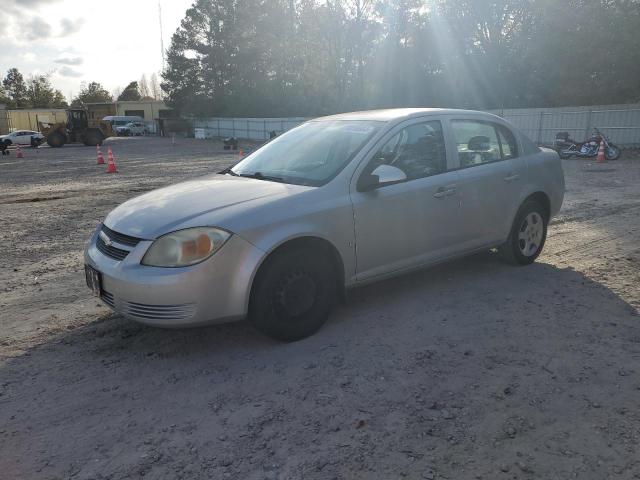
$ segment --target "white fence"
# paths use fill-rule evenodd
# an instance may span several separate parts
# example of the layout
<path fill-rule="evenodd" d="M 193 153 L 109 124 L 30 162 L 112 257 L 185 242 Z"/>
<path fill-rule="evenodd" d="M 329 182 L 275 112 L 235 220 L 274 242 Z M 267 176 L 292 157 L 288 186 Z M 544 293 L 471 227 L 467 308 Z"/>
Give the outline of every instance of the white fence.
<path fill-rule="evenodd" d="M 576 140 L 580 141 L 588 137 L 595 126 L 609 137 L 612 142 L 621 147 L 640 147 L 640 104 L 624 104 L 619 105 L 586 106 L 551 108 L 493 110 L 489 112 L 502 116 L 519 128 L 535 142 L 541 145 L 552 145 L 557 132 L 566 131 Z M 194 120 L 194 127 L 204 129 L 204 138 L 225 137 L 236 137 L 245 139 L 268 140 L 271 130 L 279 134 L 304 122 L 308 119 L 300 116 L 291 118 L 218 118 L 198 119 Z"/>
<path fill-rule="evenodd" d="M 194 129 L 204 129 L 204 138 L 229 137 L 235 137 L 244 139 L 259 140 L 268 140 L 270 137 L 270 132 L 275 131 L 278 135 L 308 120 L 308 118 L 302 117 L 280 118 L 234 118 L 214 117 L 216 118 L 194 119 Z"/>
<path fill-rule="evenodd" d="M 502 116 L 520 129 L 535 142 L 541 145 L 552 145 L 557 132 L 566 131 L 576 140 L 580 141 L 588 137 L 595 126 L 610 138 L 611 142 L 622 147 L 640 147 L 640 104 L 623 104 L 618 105 L 587 106 L 556 108 L 494 110 L 490 112 Z"/>

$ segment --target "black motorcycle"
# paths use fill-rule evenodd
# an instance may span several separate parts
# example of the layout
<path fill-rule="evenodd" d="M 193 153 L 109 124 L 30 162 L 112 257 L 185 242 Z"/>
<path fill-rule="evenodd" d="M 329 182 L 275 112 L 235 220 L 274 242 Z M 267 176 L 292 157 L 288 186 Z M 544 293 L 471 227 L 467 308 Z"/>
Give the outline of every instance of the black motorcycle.
<path fill-rule="evenodd" d="M 600 144 L 603 140 L 605 149 L 604 153 L 607 160 L 615 160 L 619 158 L 620 154 L 620 148 L 611 143 L 607 137 L 594 127 L 594 132 L 590 138 L 583 142 L 577 142 L 571 139 L 568 132 L 560 132 L 556 134 L 554 146 L 561 159 L 567 159 L 575 156 L 583 158 L 592 157 L 597 157 Z"/>

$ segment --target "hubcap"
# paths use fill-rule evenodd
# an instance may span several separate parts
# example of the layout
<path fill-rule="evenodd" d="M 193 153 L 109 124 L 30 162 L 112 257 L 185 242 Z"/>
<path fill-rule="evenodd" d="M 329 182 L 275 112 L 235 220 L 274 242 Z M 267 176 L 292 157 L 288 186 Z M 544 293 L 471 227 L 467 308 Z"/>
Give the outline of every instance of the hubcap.
<path fill-rule="evenodd" d="M 305 272 L 296 272 L 284 278 L 280 287 L 276 292 L 276 304 L 290 316 L 297 316 L 306 312 L 312 308 L 316 295 L 316 284 L 312 277 Z"/>
<path fill-rule="evenodd" d="M 527 215 L 521 224 L 518 235 L 518 243 L 521 253 L 527 257 L 535 255 L 539 249 L 543 238 L 544 228 L 542 218 L 537 212 L 532 212 Z"/>

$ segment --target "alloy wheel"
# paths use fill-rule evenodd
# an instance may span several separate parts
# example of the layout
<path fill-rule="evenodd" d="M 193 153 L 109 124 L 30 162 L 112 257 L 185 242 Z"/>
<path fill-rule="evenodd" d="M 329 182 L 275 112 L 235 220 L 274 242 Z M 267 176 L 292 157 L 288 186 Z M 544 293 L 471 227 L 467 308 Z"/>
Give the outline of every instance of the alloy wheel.
<path fill-rule="evenodd" d="M 544 227 L 542 217 L 536 212 L 530 212 L 524 219 L 519 229 L 518 236 L 518 245 L 522 254 L 528 257 L 535 255 L 539 249 L 544 235 Z"/>

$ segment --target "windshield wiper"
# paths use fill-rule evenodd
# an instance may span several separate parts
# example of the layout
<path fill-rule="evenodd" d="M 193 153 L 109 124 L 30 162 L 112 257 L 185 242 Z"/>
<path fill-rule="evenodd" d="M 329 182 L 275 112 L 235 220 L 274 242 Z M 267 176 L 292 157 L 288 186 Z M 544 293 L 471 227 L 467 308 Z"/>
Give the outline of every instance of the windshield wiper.
<path fill-rule="evenodd" d="M 229 166 L 231 167 L 228 167 L 219 172 L 219 174 L 228 174 L 234 176 L 238 176 L 240 175 L 231 170 L 233 166 Z"/>
<path fill-rule="evenodd" d="M 236 174 L 242 177 L 251 178 L 261 180 L 271 181 L 278 182 L 286 182 L 283 178 L 275 176 L 265 175 L 260 172 L 255 172 L 250 174 L 246 173 L 244 173 Z"/>

